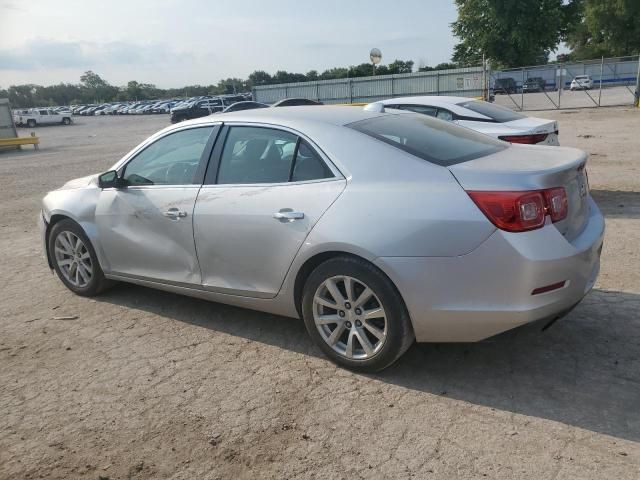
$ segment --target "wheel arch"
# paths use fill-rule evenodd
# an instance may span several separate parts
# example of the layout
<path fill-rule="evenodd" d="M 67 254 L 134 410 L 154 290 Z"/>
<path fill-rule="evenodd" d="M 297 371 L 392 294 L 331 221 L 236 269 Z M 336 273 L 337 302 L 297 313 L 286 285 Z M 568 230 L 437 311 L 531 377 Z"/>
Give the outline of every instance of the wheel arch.
<path fill-rule="evenodd" d="M 46 227 L 44 240 L 47 260 L 50 269 L 54 269 L 51 257 L 49 247 L 49 239 L 51 230 L 53 226 L 61 221 L 66 220 L 70 220 L 77 224 L 82 228 L 76 220 L 70 216 L 63 214 L 57 213 L 51 215 L 47 224 Z"/>
<path fill-rule="evenodd" d="M 293 289 L 294 302 L 296 310 L 300 318 L 302 318 L 302 295 L 306 281 L 313 271 L 321 264 L 330 259 L 338 257 L 348 257 L 360 260 L 369 264 L 374 268 L 382 273 L 389 281 L 400 297 L 406 308 L 406 304 L 402 294 L 388 274 L 370 259 L 357 254 L 342 250 L 328 250 L 330 251 L 319 252 L 305 260 L 296 273 Z"/>

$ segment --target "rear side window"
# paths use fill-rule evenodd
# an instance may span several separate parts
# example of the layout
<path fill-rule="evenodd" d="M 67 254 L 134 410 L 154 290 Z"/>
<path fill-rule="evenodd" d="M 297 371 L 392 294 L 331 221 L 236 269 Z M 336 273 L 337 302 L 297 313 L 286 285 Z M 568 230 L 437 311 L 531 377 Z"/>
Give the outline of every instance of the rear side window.
<path fill-rule="evenodd" d="M 398 105 L 396 108 L 426 115 L 430 116 L 435 117 L 437 113 L 437 108 L 431 106 L 419 105 Z"/>
<path fill-rule="evenodd" d="M 224 144 L 217 179 L 217 184 L 252 184 L 297 182 L 324 179 L 334 177 L 333 173 L 310 145 L 304 140 L 289 132 L 271 128 L 242 126 L 235 126 L 230 129 Z"/>
<path fill-rule="evenodd" d="M 525 118 L 527 116 L 515 112 L 505 107 L 500 106 L 482 101 L 474 100 L 459 104 L 459 106 L 484 115 L 499 123 L 509 122 Z"/>
<path fill-rule="evenodd" d="M 409 114 L 399 114 L 397 115 L 386 115 L 352 123 L 347 126 L 430 162 L 442 166 L 449 166 L 491 154 L 508 148 L 503 142 L 471 130 L 423 115 Z"/>

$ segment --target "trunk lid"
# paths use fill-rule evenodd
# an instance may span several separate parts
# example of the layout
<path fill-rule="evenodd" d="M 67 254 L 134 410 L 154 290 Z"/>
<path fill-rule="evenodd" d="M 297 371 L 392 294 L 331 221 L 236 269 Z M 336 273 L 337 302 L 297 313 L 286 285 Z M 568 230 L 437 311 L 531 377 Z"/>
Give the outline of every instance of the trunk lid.
<path fill-rule="evenodd" d="M 527 117 L 521 119 L 505 122 L 501 124 L 525 133 L 553 133 L 559 130 L 557 121 L 533 117 Z"/>
<path fill-rule="evenodd" d="M 567 195 L 568 213 L 565 219 L 553 224 L 570 242 L 583 231 L 589 216 L 588 195 L 588 183 L 585 167 L 588 156 L 581 150 L 563 147 L 542 147 L 523 145 L 513 145 L 508 148 L 494 154 L 448 167 L 461 186 L 468 191 L 517 191 L 538 190 L 556 187 L 564 187 Z"/>

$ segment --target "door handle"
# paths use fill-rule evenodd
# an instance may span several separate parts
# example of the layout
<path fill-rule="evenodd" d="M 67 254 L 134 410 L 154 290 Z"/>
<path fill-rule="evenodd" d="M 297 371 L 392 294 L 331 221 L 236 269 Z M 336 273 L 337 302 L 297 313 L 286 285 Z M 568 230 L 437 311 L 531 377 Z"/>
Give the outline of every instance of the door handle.
<path fill-rule="evenodd" d="M 179 210 L 176 208 L 172 208 L 167 211 L 164 212 L 163 215 L 169 218 L 174 219 L 184 218 L 187 216 L 187 212 Z"/>
<path fill-rule="evenodd" d="M 273 218 L 280 220 L 294 220 L 303 219 L 304 217 L 304 213 L 302 212 L 285 211 L 281 211 L 273 214 Z"/>

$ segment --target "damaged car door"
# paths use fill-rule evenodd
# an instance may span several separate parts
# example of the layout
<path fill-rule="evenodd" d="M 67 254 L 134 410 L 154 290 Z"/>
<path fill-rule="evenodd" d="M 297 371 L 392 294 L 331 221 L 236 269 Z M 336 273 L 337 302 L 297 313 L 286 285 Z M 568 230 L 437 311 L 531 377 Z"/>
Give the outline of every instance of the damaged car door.
<path fill-rule="evenodd" d="M 137 153 L 118 170 L 118 187 L 102 189 L 96 208 L 96 223 L 106 265 L 102 267 L 111 274 L 177 284 L 201 284 L 201 276 L 194 245 L 192 216 L 198 191 L 202 184 L 211 147 L 219 128 L 217 125 L 198 125 L 170 132 L 156 140 Z"/>

